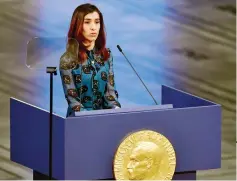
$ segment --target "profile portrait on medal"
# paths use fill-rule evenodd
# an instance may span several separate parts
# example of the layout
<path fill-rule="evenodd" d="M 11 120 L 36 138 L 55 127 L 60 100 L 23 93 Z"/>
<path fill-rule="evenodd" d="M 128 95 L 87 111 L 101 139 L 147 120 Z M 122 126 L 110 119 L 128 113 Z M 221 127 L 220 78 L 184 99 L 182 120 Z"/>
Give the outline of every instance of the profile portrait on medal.
<path fill-rule="evenodd" d="M 119 145 L 116 151 L 114 159 L 113 170 L 116 180 L 171 180 L 174 174 L 176 166 L 176 158 L 173 146 L 167 138 L 161 134 L 155 131 L 149 130 L 140 130 L 142 131 L 137 131 L 127 136 L 123 140 Z"/>
<path fill-rule="evenodd" d="M 114 109 L 121 108 L 121 105 L 118 99 L 118 92 L 116 88 L 115 76 L 113 67 L 114 61 L 112 53 L 110 49 L 106 47 L 106 38 L 104 20 L 102 12 L 94 4 L 86 3 L 78 6 L 73 12 L 67 37 L 67 44 L 65 53 L 60 57 L 60 72 L 63 89 L 67 103 L 68 103 L 67 116 L 76 116 L 79 112 L 104 109 Z"/>
<path fill-rule="evenodd" d="M 163 156 L 162 149 L 159 148 L 159 146 L 152 142 L 145 141 L 141 141 L 136 144 L 134 149 L 132 150 L 127 167 L 128 175 L 129 180 L 152 180 L 157 178 L 157 176 L 162 159 Z"/>

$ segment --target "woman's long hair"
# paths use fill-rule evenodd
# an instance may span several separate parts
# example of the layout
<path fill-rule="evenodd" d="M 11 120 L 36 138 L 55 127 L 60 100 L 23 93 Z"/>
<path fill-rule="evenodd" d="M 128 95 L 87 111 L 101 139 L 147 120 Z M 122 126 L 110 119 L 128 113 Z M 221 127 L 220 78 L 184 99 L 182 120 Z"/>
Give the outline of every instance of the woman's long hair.
<path fill-rule="evenodd" d="M 96 6 L 88 3 L 80 5 L 76 8 L 72 16 L 70 27 L 68 33 L 68 39 L 76 39 L 79 44 L 79 50 L 78 57 L 80 62 L 83 63 L 87 58 L 86 48 L 82 42 L 84 41 L 84 37 L 82 33 L 83 31 L 83 26 L 84 18 L 87 14 L 91 13 L 96 12 L 99 14 L 100 20 L 100 29 L 98 37 L 96 41 L 95 42 L 95 46 L 97 51 L 96 54 L 98 54 L 102 55 L 104 61 L 108 60 L 109 54 L 105 46 L 106 46 L 106 38 L 104 22 L 102 13 L 100 11 Z"/>

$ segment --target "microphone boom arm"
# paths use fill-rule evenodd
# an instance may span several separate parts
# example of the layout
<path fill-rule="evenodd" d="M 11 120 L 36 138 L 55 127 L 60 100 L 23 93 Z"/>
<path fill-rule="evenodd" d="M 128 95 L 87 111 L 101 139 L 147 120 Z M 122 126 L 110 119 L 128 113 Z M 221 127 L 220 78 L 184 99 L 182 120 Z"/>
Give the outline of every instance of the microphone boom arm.
<path fill-rule="evenodd" d="M 125 58 L 132 68 L 133 70 L 136 74 L 146 89 L 156 104 L 157 106 L 158 104 L 154 98 L 151 93 L 146 86 L 136 71 L 130 62 L 127 58 L 125 54 L 123 52 L 120 46 L 118 44 L 117 46 L 118 50 L 123 54 Z"/>

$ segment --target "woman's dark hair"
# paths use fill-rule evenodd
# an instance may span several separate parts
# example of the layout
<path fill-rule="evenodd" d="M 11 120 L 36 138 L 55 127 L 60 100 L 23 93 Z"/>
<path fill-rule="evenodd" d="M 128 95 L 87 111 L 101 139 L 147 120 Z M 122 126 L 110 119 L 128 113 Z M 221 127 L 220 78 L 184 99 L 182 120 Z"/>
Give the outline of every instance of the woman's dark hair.
<path fill-rule="evenodd" d="M 79 52 L 78 57 L 79 55 L 79 61 L 84 62 L 87 58 L 86 50 L 87 52 L 87 50 L 85 46 L 83 45 L 84 37 L 82 33 L 83 31 L 83 26 L 84 18 L 87 14 L 91 13 L 96 12 L 99 14 L 100 20 L 100 28 L 98 37 L 96 41 L 95 40 L 95 45 L 97 52 L 95 53 L 103 55 L 102 56 L 104 61 L 106 61 L 108 59 L 109 55 L 109 53 L 106 48 L 106 36 L 104 23 L 103 16 L 99 9 L 94 5 L 87 3 L 79 6 L 75 9 L 71 19 L 70 27 L 68 33 L 68 39 L 73 38 L 71 39 L 76 39 L 79 44 Z"/>

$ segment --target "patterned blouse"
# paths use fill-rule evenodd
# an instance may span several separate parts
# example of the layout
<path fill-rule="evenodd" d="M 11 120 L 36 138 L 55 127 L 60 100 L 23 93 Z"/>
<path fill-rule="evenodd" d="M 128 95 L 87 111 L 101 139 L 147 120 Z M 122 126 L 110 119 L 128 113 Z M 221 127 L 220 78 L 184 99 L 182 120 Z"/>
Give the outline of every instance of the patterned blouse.
<path fill-rule="evenodd" d="M 113 57 L 110 50 L 108 49 L 110 55 L 108 60 L 105 62 L 102 61 L 102 56 L 95 54 L 95 50 L 87 51 L 88 59 L 84 63 L 80 64 L 76 63 L 78 59 L 73 54 L 68 52 L 63 55 L 60 59 L 60 73 L 65 96 L 68 103 L 67 117 L 70 116 L 75 116 L 77 112 L 82 111 L 86 111 L 103 109 L 107 109 L 120 108 L 121 106 L 118 100 L 118 94 L 114 80 L 113 63 Z"/>

